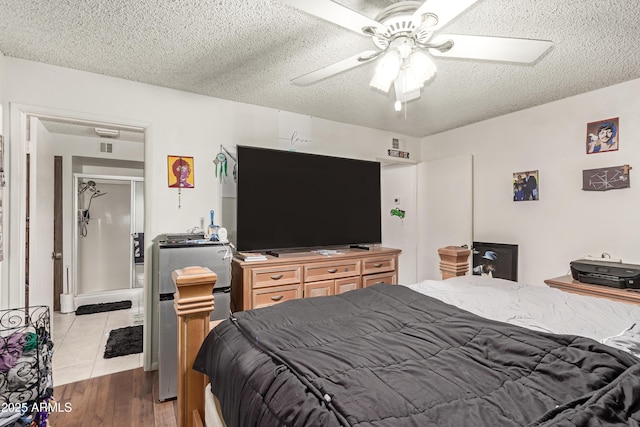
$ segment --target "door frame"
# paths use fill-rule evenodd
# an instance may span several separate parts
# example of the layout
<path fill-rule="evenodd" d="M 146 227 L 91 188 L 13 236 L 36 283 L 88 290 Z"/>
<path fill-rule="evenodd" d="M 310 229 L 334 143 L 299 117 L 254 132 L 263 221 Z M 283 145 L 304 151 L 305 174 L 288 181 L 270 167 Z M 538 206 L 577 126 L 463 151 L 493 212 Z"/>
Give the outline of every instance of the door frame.
<path fill-rule="evenodd" d="M 29 123 L 31 117 L 92 126 L 115 126 L 145 132 L 145 162 L 152 157 L 151 148 L 153 144 L 147 144 L 151 127 L 151 123 L 88 113 L 75 112 L 56 108 L 16 103 L 10 103 L 10 144 L 5 144 L 9 162 L 7 174 L 6 200 L 12 201 L 7 210 L 5 220 L 5 230 L 8 230 L 8 240 L 5 253 L 5 264 L 2 270 L 2 286 L 0 286 L 0 301 L 5 308 L 25 306 L 25 291 L 28 274 L 26 263 L 26 248 L 29 243 L 26 233 L 28 210 L 26 198 L 28 188 L 27 183 L 26 158 L 31 149 Z M 152 219 L 146 206 L 151 201 L 145 198 L 145 230 L 152 228 Z M 145 265 L 145 276 L 149 274 Z M 146 187 L 145 194 L 151 193 Z M 145 168 L 145 174 L 149 168 Z M 30 268 L 34 267 L 32 262 Z"/>

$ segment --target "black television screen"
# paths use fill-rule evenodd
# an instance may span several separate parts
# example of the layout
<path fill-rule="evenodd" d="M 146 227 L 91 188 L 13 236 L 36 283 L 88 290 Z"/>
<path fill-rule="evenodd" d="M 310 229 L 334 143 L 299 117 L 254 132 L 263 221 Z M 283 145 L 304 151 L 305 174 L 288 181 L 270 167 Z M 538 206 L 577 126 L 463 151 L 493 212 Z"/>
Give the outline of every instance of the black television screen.
<path fill-rule="evenodd" d="M 253 147 L 238 146 L 237 207 L 237 249 L 247 251 L 338 246 L 356 244 L 372 244 L 381 242 L 381 208 L 380 163 L 376 162 Z"/>

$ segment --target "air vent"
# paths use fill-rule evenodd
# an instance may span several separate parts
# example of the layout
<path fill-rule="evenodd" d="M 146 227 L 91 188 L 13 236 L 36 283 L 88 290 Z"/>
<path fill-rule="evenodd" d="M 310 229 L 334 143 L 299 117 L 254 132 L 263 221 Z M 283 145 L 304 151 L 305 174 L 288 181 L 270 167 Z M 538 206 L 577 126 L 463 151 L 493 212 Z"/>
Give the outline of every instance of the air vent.
<path fill-rule="evenodd" d="M 99 142 L 99 152 L 104 153 L 112 153 L 113 151 L 113 144 L 110 142 Z"/>

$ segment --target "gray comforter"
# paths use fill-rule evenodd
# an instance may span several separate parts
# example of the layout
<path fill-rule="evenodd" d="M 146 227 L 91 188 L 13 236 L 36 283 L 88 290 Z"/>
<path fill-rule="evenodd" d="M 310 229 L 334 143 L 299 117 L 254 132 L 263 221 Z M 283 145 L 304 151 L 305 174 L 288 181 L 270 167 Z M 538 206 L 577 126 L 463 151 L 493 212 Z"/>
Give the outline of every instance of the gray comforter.
<path fill-rule="evenodd" d="M 267 308 L 237 313 L 214 329 L 206 339 L 193 367 L 210 377 L 213 392 L 220 400 L 225 421 L 229 427 L 274 426 L 446 426 L 597 425 L 632 424 L 640 418 L 640 372 L 637 359 L 631 355 L 583 337 L 542 333 L 480 317 L 401 286 L 377 285 L 337 296 L 295 300 Z"/>

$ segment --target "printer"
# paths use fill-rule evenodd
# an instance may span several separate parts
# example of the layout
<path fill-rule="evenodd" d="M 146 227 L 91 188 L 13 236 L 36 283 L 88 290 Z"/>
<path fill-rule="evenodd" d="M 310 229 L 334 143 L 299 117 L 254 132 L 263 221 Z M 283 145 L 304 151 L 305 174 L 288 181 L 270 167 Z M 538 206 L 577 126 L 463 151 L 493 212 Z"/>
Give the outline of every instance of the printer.
<path fill-rule="evenodd" d="M 583 283 L 594 284 L 623 289 L 628 288 L 640 289 L 640 265 L 619 263 L 619 262 L 580 259 L 570 262 L 570 268 L 573 279 Z"/>

